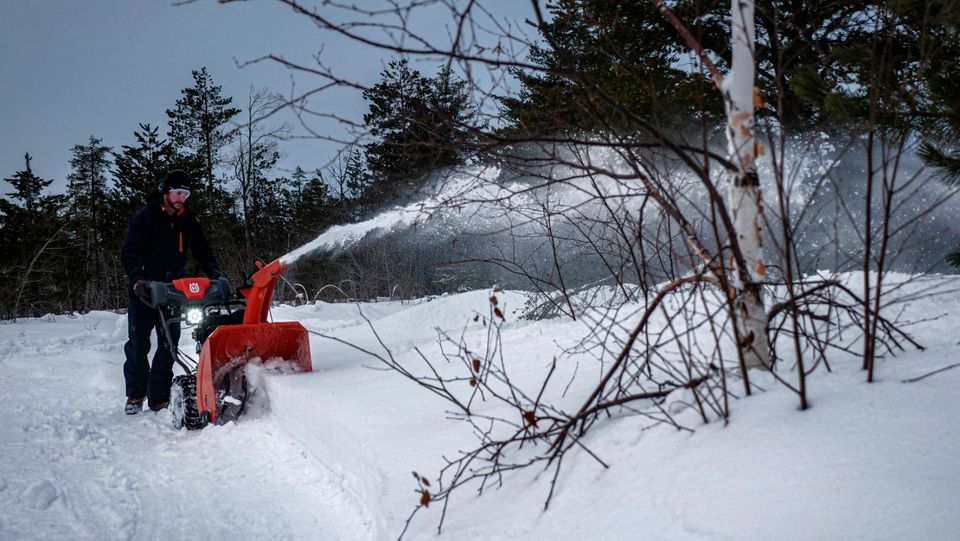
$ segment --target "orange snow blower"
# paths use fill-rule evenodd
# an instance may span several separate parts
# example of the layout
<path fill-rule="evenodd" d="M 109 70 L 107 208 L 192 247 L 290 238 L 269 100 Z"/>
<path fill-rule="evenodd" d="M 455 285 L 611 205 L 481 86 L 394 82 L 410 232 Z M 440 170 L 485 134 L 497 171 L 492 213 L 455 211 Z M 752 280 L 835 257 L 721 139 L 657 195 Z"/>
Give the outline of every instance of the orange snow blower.
<path fill-rule="evenodd" d="M 223 278 L 212 280 L 197 277 L 183 278 L 167 282 L 149 282 L 144 301 L 159 312 L 162 326 L 174 359 L 187 373 L 174 377 L 171 390 L 170 407 L 176 428 L 199 429 L 210 423 L 221 424 L 237 419 L 243 412 L 247 401 L 248 389 L 245 373 L 247 364 L 281 360 L 291 365 L 295 371 L 312 372 L 308 332 L 299 322 L 266 322 L 275 286 L 287 267 L 278 259 L 267 265 L 257 261 L 258 270 L 251 278 L 253 283 L 238 290 L 241 296 L 231 296 L 229 283 Z M 183 321 L 192 326 L 200 359 L 195 361 L 173 345 L 170 325 L 179 325 Z"/>

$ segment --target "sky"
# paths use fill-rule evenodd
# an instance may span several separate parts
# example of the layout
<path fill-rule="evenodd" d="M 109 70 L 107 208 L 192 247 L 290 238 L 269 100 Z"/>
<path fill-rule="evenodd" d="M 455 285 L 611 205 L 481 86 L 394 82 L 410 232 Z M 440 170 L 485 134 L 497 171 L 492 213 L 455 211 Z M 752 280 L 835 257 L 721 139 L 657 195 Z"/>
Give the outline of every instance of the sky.
<path fill-rule="evenodd" d="M 54 179 L 53 191 L 63 191 L 73 145 L 86 143 L 92 134 L 115 149 L 135 143 L 133 135 L 139 123 L 151 123 L 166 131 L 166 109 L 173 107 L 183 88 L 193 85 L 191 71 L 206 66 L 213 78 L 238 105 L 244 103 L 250 87 L 265 88 L 288 96 L 316 86 L 317 80 L 268 62 L 239 67 L 241 63 L 273 53 L 306 65 L 314 65 L 313 54 L 346 79 L 372 85 L 391 56 L 386 52 L 355 44 L 318 30 L 309 20 L 275 1 L 220 3 L 203 0 L 176 6 L 171 0 L 0 0 L 0 178 L 7 178 L 24 167 L 24 153 L 31 153 L 33 171 L 41 177 Z M 340 145 L 315 139 L 293 139 L 281 145 L 286 155 L 279 164 L 280 172 L 300 166 L 308 170 L 326 165 Z M 359 92 L 340 90 L 315 97 L 313 105 L 359 121 L 366 107 Z M 439 41 L 445 37 L 450 13 L 439 11 L 412 22 Z M 528 17 L 529 3 L 497 0 L 489 6 L 503 10 L 503 18 Z M 313 130 L 339 138 L 347 136 L 336 124 L 314 120 L 309 123 Z M 292 123 L 295 135 L 307 135 L 290 112 L 276 118 Z"/>

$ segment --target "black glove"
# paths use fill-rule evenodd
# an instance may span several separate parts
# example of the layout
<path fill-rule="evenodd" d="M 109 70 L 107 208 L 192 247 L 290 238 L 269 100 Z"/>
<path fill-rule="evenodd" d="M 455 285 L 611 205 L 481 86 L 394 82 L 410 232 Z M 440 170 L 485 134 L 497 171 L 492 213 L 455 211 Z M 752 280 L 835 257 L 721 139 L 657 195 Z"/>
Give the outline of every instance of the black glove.
<path fill-rule="evenodd" d="M 133 287 L 134 294 L 139 297 L 149 299 L 150 293 L 148 287 L 148 282 L 142 279 L 136 281 Z"/>

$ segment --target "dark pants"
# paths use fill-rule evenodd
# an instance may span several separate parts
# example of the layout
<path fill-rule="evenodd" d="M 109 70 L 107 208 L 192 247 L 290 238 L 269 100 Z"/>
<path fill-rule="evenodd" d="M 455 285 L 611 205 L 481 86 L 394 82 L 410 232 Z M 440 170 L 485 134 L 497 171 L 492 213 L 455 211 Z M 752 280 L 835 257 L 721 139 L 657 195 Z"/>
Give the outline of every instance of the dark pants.
<path fill-rule="evenodd" d="M 128 340 L 124 347 L 125 356 L 124 371 L 126 387 L 126 397 L 131 398 L 148 398 L 150 404 L 159 404 L 169 401 L 173 373 L 172 369 L 174 360 L 167 342 L 157 310 L 151 308 L 131 294 L 128 304 Z M 155 329 L 157 333 L 158 345 L 152 363 L 148 364 L 147 357 L 151 346 L 150 337 Z M 180 326 L 178 322 L 169 326 L 175 348 L 179 340 Z M 165 318 L 175 317 L 179 314 L 165 314 Z"/>

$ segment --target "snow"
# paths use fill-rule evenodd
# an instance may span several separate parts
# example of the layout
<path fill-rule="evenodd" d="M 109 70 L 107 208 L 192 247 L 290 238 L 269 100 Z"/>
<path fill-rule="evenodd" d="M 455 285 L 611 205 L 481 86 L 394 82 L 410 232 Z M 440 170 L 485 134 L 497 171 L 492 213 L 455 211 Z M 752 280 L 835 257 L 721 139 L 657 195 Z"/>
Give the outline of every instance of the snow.
<path fill-rule="evenodd" d="M 488 195 L 491 181 L 499 176 L 500 170 L 495 167 L 476 167 L 463 172 L 453 174 L 438 186 L 437 193 L 422 200 L 405 206 L 400 206 L 381 212 L 369 219 L 359 222 L 332 226 L 313 240 L 280 257 L 280 261 L 285 265 L 289 266 L 303 256 L 316 251 L 333 251 L 345 248 L 359 241 L 368 235 L 383 235 L 404 227 L 411 227 L 422 221 L 430 219 L 432 214 L 453 204 L 458 200 L 471 199 Z"/>
<path fill-rule="evenodd" d="M 27 487 L 23 494 L 24 505 L 29 509 L 46 510 L 58 497 L 58 492 L 54 487 L 50 480 L 40 480 Z"/>
<path fill-rule="evenodd" d="M 411 470 L 433 481 L 445 461 L 477 441 L 468 425 L 449 418 L 450 405 L 361 351 L 320 335 L 332 336 L 384 355 L 371 325 L 398 362 L 418 374 L 427 369 L 417 351 L 436 361 L 440 370 L 455 370 L 438 359 L 437 328 L 481 351 L 486 340 L 491 290 L 404 302 L 280 306 L 273 309 L 273 320 L 300 320 L 310 331 L 314 373 L 289 374 L 276 362 L 247 370 L 258 399 L 239 422 L 194 432 L 173 430 L 166 412 L 124 416 L 122 371 L 125 316 L 104 312 L 3 322 L 0 332 L 0 539 L 107 539 L 208 537 L 214 539 L 396 539 L 420 497 Z M 907 329 L 928 348 L 880 360 L 875 383 L 867 384 L 855 358 L 831 358 L 832 374 L 820 369 L 809 380 L 811 409 L 799 412 L 794 394 L 758 372 L 752 374 L 764 391 L 733 402 L 731 423 L 701 424 L 695 411 L 683 407 L 683 390 L 671 395 L 669 406 L 693 432 L 652 424 L 641 416 L 622 416 L 596 424 L 585 443 L 611 467 L 606 470 L 585 453 L 570 453 L 548 510 L 542 510 L 552 473 L 536 467 L 505 475 L 503 486 L 477 495 L 472 485 L 453 493 L 440 539 L 625 539 L 709 540 L 766 539 L 950 539 L 960 528 L 955 502 L 960 493 L 959 367 L 909 384 L 903 381 L 955 363 L 960 352 L 955 333 L 960 317 L 948 311 L 960 301 L 960 278 L 928 277 L 899 288 L 904 318 L 923 321 Z M 526 300 L 522 293 L 495 292 L 505 316 L 501 345 L 517 385 L 534 388 L 555 355 L 565 376 L 579 366 L 578 379 L 565 399 L 573 404 L 599 371 L 599 363 L 585 354 L 560 355 L 587 332 L 583 322 L 566 319 L 531 321 L 520 319 Z M 442 506 L 433 505 L 416 513 L 404 539 L 435 539 Z M 907 276 L 890 276 L 890 283 L 905 282 Z M 495 414 L 495 403 L 478 405 Z"/>

